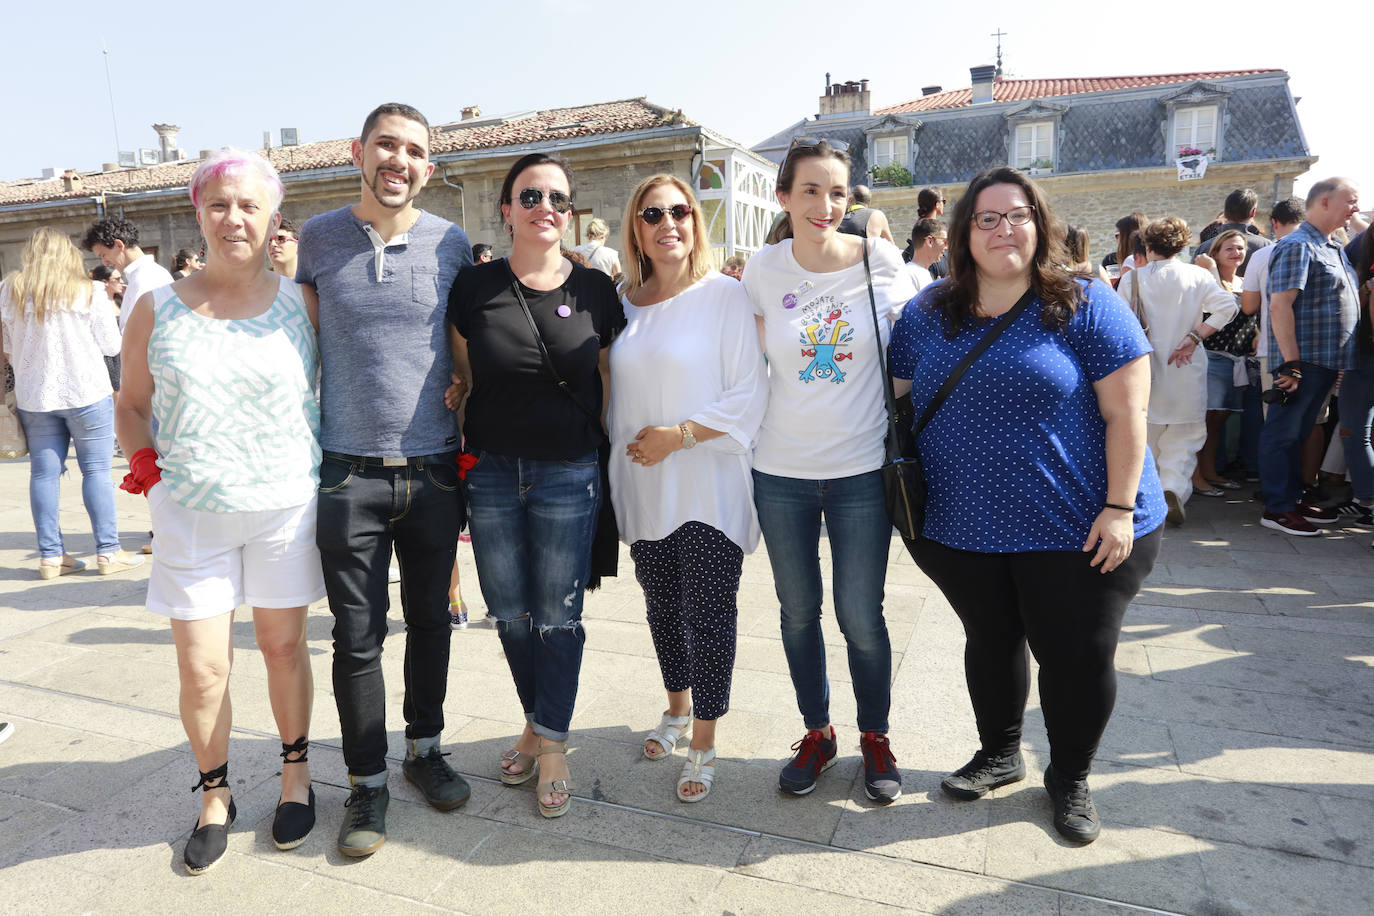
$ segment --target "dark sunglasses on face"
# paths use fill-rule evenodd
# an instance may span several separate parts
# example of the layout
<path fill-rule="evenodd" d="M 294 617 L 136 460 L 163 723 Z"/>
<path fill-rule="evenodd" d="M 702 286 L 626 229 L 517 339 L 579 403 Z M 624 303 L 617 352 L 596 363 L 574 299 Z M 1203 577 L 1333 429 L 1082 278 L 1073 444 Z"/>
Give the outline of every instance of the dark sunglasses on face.
<path fill-rule="evenodd" d="M 537 188 L 525 188 L 519 193 L 518 198 L 520 205 L 527 210 L 536 208 L 545 198 L 545 192 Z M 550 205 L 557 213 L 564 214 L 570 211 L 572 207 L 572 198 L 563 191 L 554 190 L 548 192 L 547 196 Z"/>
<path fill-rule="evenodd" d="M 788 150 L 797 149 L 816 149 L 823 142 L 831 149 L 842 152 L 847 152 L 849 144 L 842 140 L 830 138 L 820 138 L 808 136 L 794 137 Z"/>
<path fill-rule="evenodd" d="M 690 205 L 679 203 L 666 209 L 654 206 L 647 207 L 638 212 L 638 216 L 647 224 L 651 226 L 658 225 L 665 215 L 669 215 L 675 223 L 681 223 L 687 221 L 691 216 L 692 211 Z"/>

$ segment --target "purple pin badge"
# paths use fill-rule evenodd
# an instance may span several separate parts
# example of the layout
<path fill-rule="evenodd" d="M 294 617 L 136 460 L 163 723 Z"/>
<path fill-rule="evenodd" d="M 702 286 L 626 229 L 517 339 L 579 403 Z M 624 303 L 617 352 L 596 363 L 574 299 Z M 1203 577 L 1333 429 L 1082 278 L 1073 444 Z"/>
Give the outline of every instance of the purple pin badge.
<path fill-rule="evenodd" d="M 798 302 L 797 296 L 793 293 L 788 293 L 783 297 L 782 304 L 785 309 L 791 309 L 795 308 Z"/>
<path fill-rule="evenodd" d="M 566 304 L 561 304 L 556 310 L 559 317 L 566 318 L 570 317 L 572 313 L 571 308 Z"/>

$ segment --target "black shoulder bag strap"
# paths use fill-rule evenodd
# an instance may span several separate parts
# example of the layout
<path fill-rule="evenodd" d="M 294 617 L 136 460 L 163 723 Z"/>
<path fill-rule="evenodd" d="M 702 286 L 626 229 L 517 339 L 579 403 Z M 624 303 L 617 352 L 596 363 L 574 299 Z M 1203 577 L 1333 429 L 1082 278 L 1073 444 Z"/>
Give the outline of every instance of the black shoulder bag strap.
<path fill-rule="evenodd" d="M 891 374 L 887 371 L 886 352 L 881 340 L 880 327 L 876 310 L 876 302 L 869 260 L 868 241 L 866 237 L 862 241 L 863 262 L 875 333 L 875 343 L 878 352 L 880 372 L 882 376 L 884 398 L 888 418 L 889 432 L 887 439 L 887 447 L 890 454 L 897 446 L 897 411 Z"/>
<path fill-rule="evenodd" d="M 562 391 L 600 428 L 601 422 L 600 414 L 591 412 L 572 391 L 570 387 L 556 370 L 522 292 L 518 279 L 511 268 L 508 259 L 505 262 L 510 279 L 510 286 L 530 327 L 545 367 L 558 387 Z"/>

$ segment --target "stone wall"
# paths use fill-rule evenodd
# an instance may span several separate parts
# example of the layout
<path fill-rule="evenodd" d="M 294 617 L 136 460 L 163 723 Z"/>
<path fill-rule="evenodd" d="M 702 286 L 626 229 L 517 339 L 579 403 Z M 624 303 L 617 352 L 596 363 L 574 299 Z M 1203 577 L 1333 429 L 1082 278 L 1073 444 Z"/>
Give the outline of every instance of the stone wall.
<path fill-rule="evenodd" d="M 1268 233 L 1267 214 L 1277 199 L 1290 197 L 1295 179 L 1309 168 L 1312 159 L 1272 163 L 1213 164 L 1204 179 L 1180 182 L 1175 169 L 1147 169 L 1045 176 L 1035 179 L 1049 198 L 1060 221 L 1083 226 L 1089 232 L 1092 262 L 1097 263 L 1114 247 L 1115 221 L 1137 210 L 1152 219 L 1168 215 L 1182 216 L 1192 231 L 1195 245 L 1199 231 L 1220 213 L 1225 198 L 1235 187 L 1252 187 L 1259 196 L 1256 224 Z M 897 245 L 903 248 L 916 218 L 918 188 L 874 189 L 874 205 L 886 212 Z M 966 185 L 940 185 L 948 201 L 947 213 L 954 205 Z"/>

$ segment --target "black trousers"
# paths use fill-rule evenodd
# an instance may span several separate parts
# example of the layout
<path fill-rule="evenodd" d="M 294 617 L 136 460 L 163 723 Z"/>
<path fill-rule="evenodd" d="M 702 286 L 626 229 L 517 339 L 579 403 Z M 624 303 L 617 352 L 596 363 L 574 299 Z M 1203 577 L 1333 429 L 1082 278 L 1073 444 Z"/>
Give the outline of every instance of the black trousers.
<path fill-rule="evenodd" d="M 1001 555 L 957 550 L 924 538 L 906 545 L 922 571 L 936 583 L 959 617 L 966 633 L 965 672 L 983 751 L 1004 757 L 1020 750 L 1024 711 L 1029 692 L 1028 645 L 1040 666 L 1039 691 L 1055 771 L 1068 778 L 1086 778 L 1115 702 L 1117 685 L 1114 657 L 1125 612 L 1152 568 L 1160 550 L 1162 528 L 1135 541 L 1130 557 L 1107 575 L 1088 565 L 1094 554 L 1077 551 L 1041 551 Z"/>

